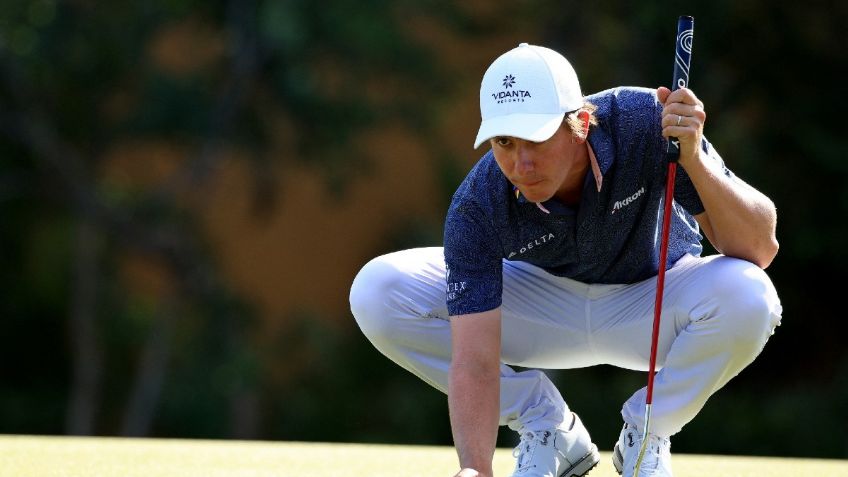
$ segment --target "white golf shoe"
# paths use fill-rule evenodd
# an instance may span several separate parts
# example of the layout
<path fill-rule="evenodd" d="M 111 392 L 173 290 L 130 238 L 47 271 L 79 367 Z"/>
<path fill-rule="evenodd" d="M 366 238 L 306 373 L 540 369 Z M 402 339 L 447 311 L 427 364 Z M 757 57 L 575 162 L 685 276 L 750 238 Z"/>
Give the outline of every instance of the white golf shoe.
<path fill-rule="evenodd" d="M 567 430 L 558 428 L 541 431 L 520 431 L 521 439 L 513 454 L 517 458 L 516 467 L 511 477 L 581 477 L 586 475 L 598 464 L 600 457 L 597 446 L 592 443 L 588 432 L 577 415 L 572 413 L 573 419 L 571 425 Z"/>
<path fill-rule="evenodd" d="M 634 469 L 642 443 L 642 432 L 637 430 L 635 426 L 625 423 L 613 450 L 613 464 L 617 472 L 625 477 L 672 477 L 670 446 L 670 440 L 649 433 L 647 446 L 638 475 L 634 475 Z"/>

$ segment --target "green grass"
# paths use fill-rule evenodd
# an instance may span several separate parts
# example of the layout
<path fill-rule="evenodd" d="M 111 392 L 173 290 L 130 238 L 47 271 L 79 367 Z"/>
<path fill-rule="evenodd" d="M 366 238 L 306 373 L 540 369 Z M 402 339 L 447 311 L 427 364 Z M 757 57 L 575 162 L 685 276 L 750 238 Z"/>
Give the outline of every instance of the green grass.
<path fill-rule="evenodd" d="M 146 477 L 226 476 L 230 477 L 265 476 L 296 477 L 450 477 L 457 471 L 454 450 L 448 447 L 246 441 L 57 437 L 0 435 L 0 476 L 27 477 L 31 476 Z M 796 459 L 674 454 L 675 477 L 848 477 L 848 460 Z M 498 449 L 495 458 L 496 476 L 508 477 L 513 465 L 510 449 Z M 590 473 L 590 477 L 616 477 L 607 452 L 603 453 L 601 464 Z"/>

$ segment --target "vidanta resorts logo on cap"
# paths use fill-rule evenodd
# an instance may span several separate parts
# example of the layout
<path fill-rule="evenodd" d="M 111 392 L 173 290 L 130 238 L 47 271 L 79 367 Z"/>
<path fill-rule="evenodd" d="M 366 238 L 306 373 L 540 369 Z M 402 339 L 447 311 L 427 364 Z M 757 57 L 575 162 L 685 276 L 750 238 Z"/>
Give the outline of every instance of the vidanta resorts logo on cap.
<path fill-rule="evenodd" d="M 532 97 L 529 91 L 516 89 L 514 90 L 509 90 L 518 82 L 513 74 L 507 74 L 502 81 L 503 86 L 505 90 L 497 92 L 491 94 L 492 98 L 499 104 L 513 102 L 524 102 L 526 98 L 530 98 Z"/>

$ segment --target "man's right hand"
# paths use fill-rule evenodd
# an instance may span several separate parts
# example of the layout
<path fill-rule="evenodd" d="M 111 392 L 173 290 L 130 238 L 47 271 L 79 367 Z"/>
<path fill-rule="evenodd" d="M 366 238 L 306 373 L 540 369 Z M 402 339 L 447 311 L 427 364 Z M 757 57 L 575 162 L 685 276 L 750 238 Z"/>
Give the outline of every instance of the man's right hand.
<path fill-rule="evenodd" d="M 464 468 L 457 473 L 454 477 L 489 477 L 484 474 L 480 473 L 474 469 L 470 468 Z"/>

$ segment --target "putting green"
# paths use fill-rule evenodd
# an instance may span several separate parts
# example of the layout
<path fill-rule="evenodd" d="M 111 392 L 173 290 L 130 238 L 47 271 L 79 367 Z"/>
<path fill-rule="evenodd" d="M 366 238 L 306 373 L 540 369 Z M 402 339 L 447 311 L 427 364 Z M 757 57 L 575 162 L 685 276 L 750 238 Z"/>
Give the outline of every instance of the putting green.
<path fill-rule="evenodd" d="M 0 435 L 0 476 L 29 477 L 103 477 L 107 476 L 142 477 L 224 477 L 273 476 L 292 477 L 451 477 L 456 470 L 456 458 L 452 448 L 444 447 L 249 441 L 57 437 Z M 848 477 L 848 460 L 796 459 L 674 454 L 675 477 Z M 510 449 L 498 449 L 495 458 L 496 476 L 506 477 L 512 469 L 513 461 Z M 601 463 L 589 475 L 593 477 L 616 477 L 607 452 L 603 453 Z"/>

